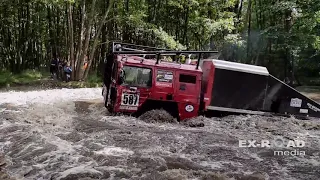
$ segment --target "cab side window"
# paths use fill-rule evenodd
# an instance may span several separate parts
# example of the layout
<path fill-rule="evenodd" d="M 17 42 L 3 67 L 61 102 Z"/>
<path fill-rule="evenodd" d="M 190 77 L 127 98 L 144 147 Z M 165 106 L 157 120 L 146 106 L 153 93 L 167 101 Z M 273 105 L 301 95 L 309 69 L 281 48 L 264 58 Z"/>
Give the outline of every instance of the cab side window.
<path fill-rule="evenodd" d="M 179 82 L 186 83 L 196 84 L 196 76 L 192 75 L 180 74 L 179 78 Z"/>
<path fill-rule="evenodd" d="M 195 88 L 196 83 L 197 79 L 198 78 L 194 75 L 182 74 L 179 75 L 179 80 L 180 84 L 179 86 L 179 90 L 183 91 L 187 91 L 192 89 Z"/>

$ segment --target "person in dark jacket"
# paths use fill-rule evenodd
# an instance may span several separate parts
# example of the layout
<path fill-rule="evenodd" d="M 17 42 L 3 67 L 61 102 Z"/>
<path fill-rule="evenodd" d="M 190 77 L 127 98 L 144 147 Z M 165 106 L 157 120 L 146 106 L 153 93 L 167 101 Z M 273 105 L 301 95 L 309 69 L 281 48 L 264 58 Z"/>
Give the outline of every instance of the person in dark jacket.
<path fill-rule="evenodd" d="M 52 60 L 50 66 L 50 73 L 52 78 L 55 78 L 57 74 L 59 61 L 57 61 L 59 60 L 55 58 L 53 59 Z"/>

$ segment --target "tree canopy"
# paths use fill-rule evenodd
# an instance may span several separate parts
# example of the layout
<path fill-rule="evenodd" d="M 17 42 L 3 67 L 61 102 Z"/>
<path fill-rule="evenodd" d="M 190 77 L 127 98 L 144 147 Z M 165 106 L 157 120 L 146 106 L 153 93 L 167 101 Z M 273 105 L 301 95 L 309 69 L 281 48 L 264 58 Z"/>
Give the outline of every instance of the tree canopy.
<path fill-rule="evenodd" d="M 48 64 L 51 59 L 57 57 L 61 59 L 70 61 L 75 68 L 77 73 L 72 74 L 74 79 L 84 79 L 88 74 L 89 70 L 98 70 L 106 56 L 109 41 L 114 40 L 131 43 L 176 49 L 201 50 L 216 50 L 220 51 L 219 59 L 266 66 L 272 74 L 280 78 L 315 77 L 319 77 L 320 49 L 320 0 L 220 0 L 72 0 L 1 0 L 0 5 L 0 68 L 16 73 L 32 68 L 39 68 Z M 90 68 L 84 71 L 81 67 L 86 59 Z"/>

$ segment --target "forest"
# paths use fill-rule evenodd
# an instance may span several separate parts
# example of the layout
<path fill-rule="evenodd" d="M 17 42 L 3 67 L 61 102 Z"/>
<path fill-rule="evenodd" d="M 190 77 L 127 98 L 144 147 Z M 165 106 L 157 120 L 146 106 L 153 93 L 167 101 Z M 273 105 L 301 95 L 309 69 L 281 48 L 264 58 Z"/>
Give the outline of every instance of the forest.
<path fill-rule="evenodd" d="M 181 50 L 216 50 L 220 52 L 217 58 L 230 61 L 266 66 L 271 73 L 282 80 L 287 78 L 299 84 L 315 85 L 319 82 L 320 54 L 320 0 L 14 0 L 0 0 L 0 71 L 9 73 L 18 74 L 28 70 L 49 70 L 50 61 L 54 58 L 69 61 L 75 70 L 72 76 L 73 80 L 87 79 L 88 75 L 94 73 L 101 76 L 102 64 L 108 52 L 109 41 L 116 41 Z M 83 71 L 82 64 L 88 60 L 88 68 Z"/>

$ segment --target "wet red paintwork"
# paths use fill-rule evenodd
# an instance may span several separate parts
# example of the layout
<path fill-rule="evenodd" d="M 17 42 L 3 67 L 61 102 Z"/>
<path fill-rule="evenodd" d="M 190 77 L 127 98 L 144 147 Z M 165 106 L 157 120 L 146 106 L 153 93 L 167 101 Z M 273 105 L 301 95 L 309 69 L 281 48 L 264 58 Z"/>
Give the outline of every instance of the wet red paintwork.
<path fill-rule="evenodd" d="M 206 107 L 209 106 L 209 105 L 211 101 L 212 93 L 214 82 L 214 75 L 215 69 L 214 64 L 210 61 L 204 61 L 202 65 L 203 76 L 203 80 L 202 78 L 203 84 L 202 89 L 204 92 L 204 97 L 205 109 L 206 111 Z"/>

